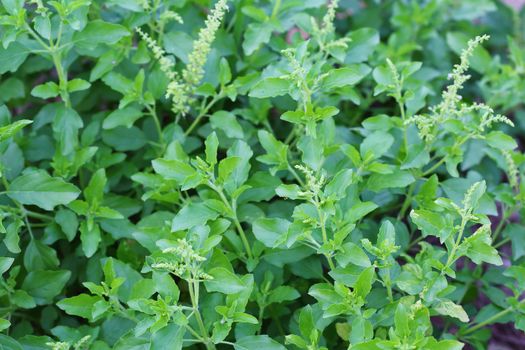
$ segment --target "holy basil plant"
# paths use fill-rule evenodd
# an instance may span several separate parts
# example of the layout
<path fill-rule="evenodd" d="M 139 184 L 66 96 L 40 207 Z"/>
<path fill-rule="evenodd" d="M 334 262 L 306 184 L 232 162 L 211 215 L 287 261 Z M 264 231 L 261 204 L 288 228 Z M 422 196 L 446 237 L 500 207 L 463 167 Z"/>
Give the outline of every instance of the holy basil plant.
<path fill-rule="evenodd" d="M 0 348 L 12 350 L 91 350 L 232 349 L 236 350 L 333 349 L 364 350 L 412 349 L 435 350 L 486 349 L 489 345 L 525 347 L 525 287 L 524 156 L 520 148 L 524 133 L 525 14 L 496 0 L 363 1 L 199 0 L 0 0 Z"/>

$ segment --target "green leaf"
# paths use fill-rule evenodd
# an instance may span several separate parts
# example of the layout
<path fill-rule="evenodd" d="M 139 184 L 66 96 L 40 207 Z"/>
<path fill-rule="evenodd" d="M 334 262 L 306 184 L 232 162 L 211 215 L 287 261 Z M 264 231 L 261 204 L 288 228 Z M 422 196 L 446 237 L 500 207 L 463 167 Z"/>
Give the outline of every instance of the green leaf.
<path fill-rule="evenodd" d="M 353 170 L 349 169 L 344 169 L 339 171 L 325 187 L 324 193 L 328 197 L 336 199 L 341 199 L 345 197 L 347 188 L 353 183 Z"/>
<path fill-rule="evenodd" d="M 56 205 L 65 205 L 76 199 L 80 193 L 79 189 L 75 186 L 62 180 L 62 179 L 49 176 L 45 171 L 35 171 L 30 173 L 20 176 L 13 181 L 10 186 L 7 194 L 11 199 L 15 200 L 24 205 L 35 205 L 45 210 L 53 210 Z"/>
<path fill-rule="evenodd" d="M 11 326 L 11 322 L 5 319 L 1 318 L 0 319 L 0 331 L 6 330 L 7 329 Z"/>
<path fill-rule="evenodd" d="M 1 2 L 7 12 L 13 15 L 16 15 L 19 11 L 23 9 L 24 5 L 24 1 L 20 0 L 2 0 Z"/>
<path fill-rule="evenodd" d="M 0 348 L 2 348 L 2 350 L 25 350 L 19 342 L 12 338 L 6 335 L 2 334 L 0 334 Z"/>
<path fill-rule="evenodd" d="M 58 96 L 60 92 L 59 86 L 54 82 L 46 82 L 48 83 L 41 84 L 35 87 L 31 90 L 31 95 L 37 97 L 44 99 L 52 98 Z"/>
<path fill-rule="evenodd" d="M 371 266 L 370 260 L 367 254 L 358 246 L 355 243 L 349 242 L 342 244 L 341 251 L 336 254 L 335 257 L 337 261 L 342 267 L 346 267 L 349 263 L 359 266 L 363 267 L 367 267 Z"/>
<path fill-rule="evenodd" d="M 43 270 L 57 268 L 59 265 L 59 261 L 55 250 L 52 248 L 35 239 L 31 239 L 30 243 L 29 243 L 24 252 L 24 265 L 26 270 L 30 271 L 39 270 Z"/>
<path fill-rule="evenodd" d="M 251 90 L 249 94 L 250 97 L 261 98 L 268 98 L 272 97 L 281 96 L 287 94 L 291 86 L 290 81 L 280 78 L 265 78 L 257 83 Z"/>
<path fill-rule="evenodd" d="M 234 350 L 251 350 L 255 349 L 260 350 L 287 350 L 284 346 L 272 339 L 266 335 L 258 335 L 256 336 L 250 336 L 244 337 L 238 340 L 234 345 Z"/>
<path fill-rule="evenodd" d="M 450 235 L 454 232 L 454 228 L 451 222 L 441 213 L 436 213 L 428 210 L 422 209 L 414 210 L 409 214 L 412 220 L 422 232 L 424 237 L 429 235 L 439 237 L 442 243 L 446 241 Z"/>
<path fill-rule="evenodd" d="M 91 178 L 88 184 L 84 190 L 84 196 L 86 201 L 90 204 L 91 208 L 95 208 L 102 203 L 103 198 L 104 194 L 104 189 L 107 182 L 106 174 L 105 169 L 101 168 L 94 173 Z"/>
<path fill-rule="evenodd" d="M 217 164 L 217 158 L 218 144 L 219 144 L 217 136 L 215 132 L 211 132 L 213 133 L 209 134 L 205 141 L 205 147 L 206 161 L 209 165 L 213 166 L 213 165 Z"/>
<path fill-rule="evenodd" d="M 217 179 L 218 183 L 224 183 L 228 180 L 230 176 L 235 170 L 238 164 L 240 163 L 241 159 L 238 157 L 233 156 L 235 157 L 227 157 L 221 160 L 218 167 L 218 175 Z"/>
<path fill-rule="evenodd" d="M 67 314 L 82 317 L 88 319 L 92 319 L 92 314 L 94 307 L 96 303 L 103 299 L 98 296 L 93 296 L 85 294 L 80 294 L 70 298 L 66 298 L 59 301 L 57 305 L 60 309 L 66 312 Z"/>
<path fill-rule="evenodd" d="M 182 184 L 189 178 L 197 175 L 196 170 L 188 164 L 177 160 L 157 159 L 152 161 L 152 165 L 155 172 L 167 179 L 173 179 Z"/>
<path fill-rule="evenodd" d="M 263 23 L 250 23 L 246 28 L 244 35 L 242 46 L 243 50 L 246 55 L 250 55 L 254 53 L 261 45 L 268 43 L 272 34 L 274 27 L 271 23 L 267 22 Z"/>
<path fill-rule="evenodd" d="M 354 223 L 364 217 L 371 212 L 378 208 L 378 205 L 373 202 L 360 202 L 355 204 L 354 204 L 347 213 L 346 215 L 346 219 L 347 219 L 349 223 Z"/>
<path fill-rule="evenodd" d="M 360 149 L 360 154 L 363 159 L 375 159 L 379 158 L 387 152 L 394 142 L 394 138 L 389 133 L 382 131 L 376 131 L 366 137 L 361 144 Z"/>
<path fill-rule="evenodd" d="M 224 57 L 220 59 L 219 79 L 220 83 L 224 85 L 231 81 L 232 77 L 232 75 L 230 67 L 228 62 Z"/>
<path fill-rule="evenodd" d="M 392 188 L 401 188 L 406 187 L 414 182 L 416 180 L 413 176 L 409 171 L 405 171 L 397 170 L 390 174 L 372 174 L 369 179 L 367 183 L 368 188 L 374 192 L 378 192 L 385 189 Z"/>
<path fill-rule="evenodd" d="M 47 270 L 41 270 L 37 271 L 33 271 L 28 273 L 23 282 L 22 287 L 27 293 L 35 298 L 38 305 L 49 303 L 56 296 L 60 294 L 65 285 L 70 278 L 72 272 L 64 270 L 51 271 Z"/>
<path fill-rule="evenodd" d="M 84 126 L 82 119 L 76 111 L 64 105 L 60 105 L 53 120 L 53 130 L 55 138 L 62 151 L 62 155 L 67 155 L 72 153 L 78 147 L 78 130 Z"/>
<path fill-rule="evenodd" d="M 6 126 L 0 127 L 0 142 L 4 141 L 8 139 L 13 136 L 21 130 L 26 126 L 33 123 L 32 121 L 24 119 L 17 121 Z"/>
<path fill-rule="evenodd" d="M 356 84 L 360 81 L 367 75 L 371 72 L 371 68 L 364 64 L 355 64 L 357 65 L 352 65 L 342 68 L 333 69 L 329 71 L 327 76 L 323 79 L 322 88 L 326 91 L 336 88 L 347 86 L 352 86 Z"/>
<path fill-rule="evenodd" d="M 491 64 L 492 60 L 490 55 L 484 47 L 478 46 L 474 51 L 472 56 L 469 60 L 472 68 L 479 72 L 483 73 L 488 70 Z M 459 32 L 449 32 L 446 36 L 446 41 L 449 46 L 457 55 L 461 55 L 462 50 L 464 50 L 467 46 L 468 40 L 472 38 L 465 33 Z"/>
<path fill-rule="evenodd" d="M 490 146 L 496 149 L 505 150 L 513 150 L 518 147 L 516 141 L 510 136 L 500 131 L 493 131 L 487 134 L 485 139 Z"/>
<path fill-rule="evenodd" d="M 199 225 L 205 224 L 207 221 L 216 219 L 219 215 L 219 213 L 207 206 L 205 202 L 198 203 L 191 203 L 183 207 L 177 214 L 173 219 L 172 223 L 171 228 L 173 232 L 185 230 Z"/>
<path fill-rule="evenodd" d="M 276 288 L 271 290 L 271 291 L 268 297 L 268 303 L 281 303 L 285 301 L 290 301 L 295 300 L 300 297 L 300 294 L 296 289 L 289 286 L 279 286 Z"/>
<path fill-rule="evenodd" d="M 55 216 L 55 220 L 62 230 L 70 243 L 76 235 L 79 225 L 77 217 L 73 211 L 66 209 L 62 208 L 57 211 Z"/>
<path fill-rule="evenodd" d="M 0 257 L 0 275 L 8 271 L 9 269 L 12 265 L 14 261 L 14 258 L 8 257 Z"/>
<path fill-rule="evenodd" d="M 7 72 L 15 72 L 24 62 L 31 51 L 23 45 L 18 42 L 12 42 L 6 49 L 4 46 L 0 46 L 0 74 L 4 74 Z"/>
<path fill-rule="evenodd" d="M 81 79 L 77 78 L 72 80 L 68 81 L 67 85 L 67 89 L 70 93 L 90 89 L 91 85 L 88 81 Z"/>
<path fill-rule="evenodd" d="M 467 238 L 463 244 L 466 245 L 466 256 L 470 258 L 474 263 L 479 264 L 484 262 L 499 266 L 503 264 L 503 262 L 498 252 L 492 245 L 492 240 L 489 235 L 486 231 L 482 229 L 478 229 L 472 236 Z"/>
<path fill-rule="evenodd" d="M 455 304 L 454 302 L 447 300 L 438 302 L 436 305 L 433 305 L 433 309 L 437 311 L 439 314 L 456 318 L 465 323 L 469 322 L 469 318 L 467 314 L 461 305 Z"/>
<path fill-rule="evenodd" d="M 252 228 L 255 236 L 257 240 L 261 242 L 267 247 L 272 248 L 282 235 L 286 235 L 291 224 L 290 222 L 284 219 L 278 218 L 259 218 L 253 222 Z"/>
<path fill-rule="evenodd" d="M 366 61 L 370 54 L 373 53 L 380 41 L 379 33 L 376 29 L 372 28 L 360 28 L 349 33 L 348 37 L 352 40 L 347 44 L 345 64 L 354 63 L 358 63 Z"/>
<path fill-rule="evenodd" d="M 375 268 L 371 266 L 362 271 L 357 279 L 355 284 L 354 289 L 357 295 L 365 299 L 372 289 L 372 285 L 374 281 L 375 273 Z"/>
<path fill-rule="evenodd" d="M 131 34 L 128 29 L 121 25 L 102 21 L 103 20 L 94 20 L 89 22 L 83 30 L 74 34 L 73 36 L 73 40 L 75 47 L 83 51 L 94 50 L 98 44 L 112 45 L 117 43 L 122 38 Z"/>
<path fill-rule="evenodd" d="M 99 244 L 101 240 L 101 234 L 99 225 L 95 224 L 90 227 L 87 222 L 83 221 L 80 226 L 80 237 L 82 245 L 82 249 L 86 257 L 91 257 L 97 250 Z"/>
<path fill-rule="evenodd" d="M 258 130 L 258 137 L 261 144 L 267 153 L 263 155 L 257 157 L 257 160 L 264 164 L 275 166 L 271 168 L 270 173 L 275 174 L 279 170 L 284 170 L 288 168 L 288 162 L 287 158 L 288 146 L 278 140 L 271 134 L 265 130 Z"/>
<path fill-rule="evenodd" d="M 225 111 L 218 111 L 210 116 L 210 122 L 213 129 L 218 129 L 223 131 L 228 137 L 233 138 L 242 138 L 244 135 L 243 129 L 237 120 L 236 116 L 232 113 Z"/>
<path fill-rule="evenodd" d="M 209 273 L 214 279 L 206 280 L 204 283 L 208 292 L 219 292 L 225 294 L 234 294 L 242 292 L 246 287 L 242 280 L 236 275 L 232 272 L 223 267 L 215 267 L 210 270 Z"/>
<path fill-rule="evenodd" d="M 141 110 L 132 106 L 128 106 L 121 109 L 118 109 L 110 113 L 104 120 L 103 125 L 102 123 L 103 128 L 109 130 L 121 126 L 125 126 L 129 128 L 139 119 L 144 115 Z"/>

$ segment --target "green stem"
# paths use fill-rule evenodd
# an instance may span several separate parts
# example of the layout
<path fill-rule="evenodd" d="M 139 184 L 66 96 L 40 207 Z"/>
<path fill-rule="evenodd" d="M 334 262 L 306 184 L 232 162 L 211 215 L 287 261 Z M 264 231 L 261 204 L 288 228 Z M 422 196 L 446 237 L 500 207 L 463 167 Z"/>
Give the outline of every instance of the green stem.
<path fill-rule="evenodd" d="M 460 334 L 464 335 L 468 335 L 476 331 L 481 328 L 493 323 L 497 320 L 501 318 L 511 312 L 514 311 L 515 307 L 511 306 L 510 306 L 496 314 L 481 322 L 471 327 L 470 327 Z M 525 303 L 525 299 L 521 301 L 520 300 L 519 305 Z"/>
<path fill-rule="evenodd" d="M 390 275 L 390 268 L 388 267 L 384 269 L 386 270 L 384 280 L 384 284 L 387 290 L 388 300 L 389 298 L 390 303 L 393 303 L 394 301 L 392 289 L 392 285 Z"/>
<path fill-rule="evenodd" d="M 397 99 L 397 102 L 400 110 L 401 116 L 403 123 L 403 139 L 404 143 L 405 153 L 408 154 L 408 144 L 407 129 L 407 125 L 405 124 L 406 116 L 404 105 L 400 99 Z M 399 92 L 399 96 L 401 96 L 401 92 Z"/>
<path fill-rule="evenodd" d="M 328 238 L 326 228 L 326 223 L 324 215 L 319 206 L 319 202 L 318 204 L 317 200 L 315 204 L 319 217 L 323 242 L 325 245 L 328 241 Z M 334 264 L 331 256 L 327 253 L 325 255 L 327 259 L 330 269 L 332 270 L 336 269 Z"/>
<path fill-rule="evenodd" d="M 448 256 L 447 261 L 445 265 L 441 271 L 442 273 L 446 270 L 453 264 L 456 259 L 456 252 L 459 247 L 462 238 L 464 233 L 465 227 L 467 223 L 467 220 L 463 215 L 462 220 L 460 226 L 459 232 L 456 240 L 455 241 L 451 251 L 449 255 Z"/>
<path fill-rule="evenodd" d="M 205 343 L 207 350 L 211 350 L 216 348 L 209 338 L 208 333 L 205 326 L 201 315 L 199 309 L 199 283 L 196 279 L 192 279 L 188 281 L 188 288 L 192 305 L 197 323 L 200 331 L 201 332 L 201 336 Z"/>
<path fill-rule="evenodd" d="M 443 164 L 446 160 L 446 156 L 445 156 L 442 158 L 430 168 L 426 171 L 423 173 L 423 177 L 424 177 L 432 173 Z"/>
<path fill-rule="evenodd" d="M 25 223 L 27 227 L 28 232 L 31 238 L 34 239 L 34 236 L 32 231 L 30 221 L 29 223 L 27 212 L 23 205 L 19 202 L 13 199 L 11 199 L 15 204 L 18 208 L 20 213 L 22 216 Z M 2 176 L 2 183 L 7 193 L 9 190 L 9 184 L 5 176 Z"/>
<path fill-rule="evenodd" d="M 233 204 L 229 202 L 221 188 L 217 186 L 212 183 L 207 184 L 217 193 L 230 212 L 231 214 L 231 218 L 236 226 L 237 230 L 245 248 L 245 250 L 249 259 L 253 259 L 253 256 L 250 245 L 248 241 L 245 233 L 238 219 L 236 211 L 236 205 L 234 202 Z"/>
<path fill-rule="evenodd" d="M 206 115 L 211 107 L 221 98 L 223 94 L 222 91 L 218 93 L 220 94 L 215 95 L 211 101 L 203 108 L 199 114 L 185 132 L 183 136 L 188 136 L 199 123 L 202 118 Z"/>
<path fill-rule="evenodd" d="M 303 188 L 304 184 L 302 180 L 297 173 L 289 163 L 288 165 L 288 169 L 293 176 L 300 185 L 301 187 L 302 185 Z"/>
<path fill-rule="evenodd" d="M 52 58 L 58 75 L 59 81 L 59 88 L 61 97 L 67 107 L 71 107 L 70 97 L 67 88 L 67 74 L 62 65 L 60 52 L 52 51 Z"/>
<path fill-rule="evenodd" d="M 295 137 L 297 133 L 297 128 L 295 123 L 291 131 L 287 137 L 284 142 L 287 145 L 289 145 Z"/>
<path fill-rule="evenodd" d="M 504 228 L 508 218 L 509 218 L 514 209 L 513 207 L 511 208 L 507 208 L 503 207 L 503 212 L 502 217 L 492 236 L 493 241 L 495 241 Z"/>
<path fill-rule="evenodd" d="M 422 176 L 424 177 L 432 173 L 444 163 L 447 159 L 448 154 L 444 156 L 436 163 L 430 168 L 424 172 Z M 456 148 L 461 146 L 462 145 L 473 135 L 469 134 L 466 136 L 458 142 L 456 142 L 452 148 Z"/>
<path fill-rule="evenodd" d="M 409 190 L 404 201 L 401 209 L 398 215 L 398 220 L 402 219 L 404 217 L 407 210 L 410 206 L 411 201 L 415 186 L 415 183 L 413 183 L 409 188 Z"/>
<path fill-rule="evenodd" d="M 274 4 L 274 6 L 272 10 L 271 17 L 273 20 L 276 17 L 279 11 L 281 4 L 281 0 L 276 0 Z"/>
<path fill-rule="evenodd" d="M 262 305 L 260 305 L 259 310 L 258 318 L 259 322 L 259 328 L 257 332 L 258 335 L 260 335 L 262 331 L 263 320 L 265 308 L 266 305 L 264 304 Z M 265 301 L 266 300 L 263 300 L 263 304 Z"/>
<path fill-rule="evenodd" d="M 163 152 L 165 148 L 165 144 L 162 131 L 162 127 L 160 121 L 156 112 L 155 108 L 151 106 L 148 104 L 144 104 L 146 108 L 151 116 L 154 122 L 158 136 L 159 143 L 162 148 Z"/>
<path fill-rule="evenodd" d="M 503 239 L 499 242 L 493 245 L 493 247 L 497 249 L 498 248 L 502 246 L 512 240 L 511 239 L 510 237 L 509 237 L 507 237 Z"/>

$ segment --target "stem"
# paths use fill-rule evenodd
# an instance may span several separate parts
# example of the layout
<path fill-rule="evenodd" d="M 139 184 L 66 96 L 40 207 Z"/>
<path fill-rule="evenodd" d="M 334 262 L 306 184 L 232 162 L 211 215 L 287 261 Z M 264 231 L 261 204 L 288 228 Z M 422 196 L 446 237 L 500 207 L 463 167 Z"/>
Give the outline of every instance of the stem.
<path fill-rule="evenodd" d="M 51 51 L 51 47 L 45 43 L 35 31 L 26 23 L 25 27 L 29 34 L 47 51 Z"/>
<path fill-rule="evenodd" d="M 258 335 L 260 335 L 262 330 L 263 320 L 265 308 L 266 305 L 264 304 L 259 307 L 258 321 L 259 319 L 259 326 L 260 326 L 257 332 Z M 263 301 L 264 302 L 265 302 L 264 298 Z"/>
<path fill-rule="evenodd" d="M 490 317 L 484 321 L 477 324 L 473 326 L 468 328 L 466 331 L 462 332 L 462 335 L 467 335 L 472 333 L 479 329 L 484 327 L 490 324 L 495 322 L 495 321 L 511 312 L 515 309 L 513 306 L 509 306 L 509 307 Z M 523 304 L 525 301 L 525 299 L 521 301 L 520 300 L 519 305 Z"/>
<path fill-rule="evenodd" d="M 304 187 L 304 184 L 302 180 L 297 173 L 289 163 L 288 165 L 288 169 L 293 176 L 300 185 L 300 186 Z"/>
<path fill-rule="evenodd" d="M 205 343 L 207 349 L 210 350 L 215 349 L 215 346 L 211 343 L 205 326 L 201 315 L 199 309 L 199 282 L 193 278 L 187 281 L 188 283 L 188 288 L 192 305 L 197 323 L 201 332 L 201 336 Z"/>
<path fill-rule="evenodd" d="M 400 99 L 397 99 L 397 101 L 400 111 L 401 116 L 403 123 L 403 127 L 404 143 L 405 153 L 408 154 L 408 149 L 407 130 L 407 126 L 405 123 L 406 117 L 404 105 Z M 401 96 L 401 92 L 399 92 L 399 96 Z"/>
<path fill-rule="evenodd" d="M 145 106 L 149 113 L 152 117 L 155 125 L 158 136 L 159 144 L 160 144 L 162 148 L 162 152 L 163 152 L 165 148 L 165 144 L 163 136 L 161 124 L 157 114 L 155 108 L 149 105 L 150 104 L 145 104 Z"/>
<path fill-rule="evenodd" d="M 60 95 L 66 106 L 67 107 L 71 107 L 71 104 L 69 94 L 67 90 L 67 74 L 62 65 L 61 60 L 61 56 L 59 52 L 53 51 L 52 54 L 53 61 L 58 75 L 59 81 L 59 85 Z"/>
<path fill-rule="evenodd" d="M 502 217 L 492 236 L 493 241 L 497 240 L 496 239 L 502 231 L 503 227 L 504 228 L 507 221 L 507 220 L 511 214 L 513 212 L 514 208 L 507 208 L 503 207 L 503 210 Z"/>
<path fill-rule="evenodd" d="M 393 303 L 394 301 L 392 289 L 392 285 L 390 275 L 390 268 L 388 267 L 386 268 L 385 269 L 385 276 L 383 281 L 387 290 L 388 300 L 389 298 L 390 303 Z"/>
<path fill-rule="evenodd" d="M 281 0 L 276 0 L 274 4 L 274 6 L 272 10 L 271 18 L 274 19 L 277 15 L 281 5 Z"/>
<path fill-rule="evenodd" d="M 224 203 L 231 213 L 231 217 L 236 227 L 244 246 L 249 259 L 253 259 L 253 256 L 250 245 L 248 241 L 245 233 L 238 219 L 236 211 L 236 206 L 235 202 L 231 203 L 229 202 L 221 188 L 217 186 L 210 182 L 208 185 L 218 194 L 222 201 Z"/>
<path fill-rule="evenodd" d="M 496 248 L 496 249 L 509 242 L 512 239 L 509 237 L 507 237 L 505 238 L 499 242 L 492 246 L 495 248 Z"/>
<path fill-rule="evenodd" d="M 201 119 L 205 116 L 211 107 L 221 98 L 222 98 L 223 92 L 221 91 L 220 90 L 219 94 L 215 95 L 211 101 L 204 107 L 196 118 L 184 133 L 184 136 L 188 136 L 199 123 Z"/>
<path fill-rule="evenodd" d="M 287 137 L 284 142 L 287 145 L 289 145 L 292 141 L 296 135 L 297 133 L 297 128 L 295 123 L 291 131 Z"/>
<path fill-rule="evenodd" d="M 324 244 L 328 242 L 328 238 L 325 225 L 325 220 L 324 213 L 320 210 L 319 205 L 319 204 L 316 200 L 316 207 L 319 217 L 322 235 L 323 242 Z M 333 270 L 335 269 L 335 266 L 333 262 L 332 258 L 329 254 L 325 254 L 326 258 L 327 258 L 330 269 Z"/>
<path fill-rule="evenodd" d="M 404 201 L 401 209 L 398 215 L 398 220 L 404 217 L 407 210 L 410 206 L 410 203 L 412 199 L 413 192 L 415 187 L 415 183 L 413 183 L 409 188 L 409 190 Z"/>
<path fill-rule="evenodd" d="M 428 175 L 432 173 L 438 168 L 446 161 L 446 156 L 445 156 L 442 158 L 429 169 L 423 173 L 423 177 Z"/>
<path fill-rule="evenodd" d="M 448 154 L 444 156 L 439 160 L 439 161 L 426 171 L 424 172 L 422 176 L 424 177 L 432 173 L 433 172 L 446 161 Z M 469 134 L 466 136 L 458 142 L 456 142 L 452 148 L 456 148 L 461 146 L 463 144 L 468 140 L 469 140 L 472 135 L 470 134 Z"/>
<path fill-rule="evenodd" d="M 441 271 L 442 273 L 446 270 L 453 264 L 456 259 L 455 254 L 456 256 L 456 252 L 459 247 L 462 238 L 464 233 L 465 227 L 467 223 L 467 219 L 463 215 L 462 220 L 460 226 L 459 233 L 452 249 L 447 259 L 447 261 L 445 265 Z"/>
<path fill-rule="evenodd" d="M 27 212 L 22 204 L 15 200 L 16 199 L 11 199 L 15 204 L 18 208 L 20 213 L 23 217 L 25 223 L 27 227 L 28 232 L 32 240 L 34 237 L 29 220 L 28 219 Z M 5 176 L 2 176 L 2 183 L 7 193 L 9 190 L 9 184 Z"/>

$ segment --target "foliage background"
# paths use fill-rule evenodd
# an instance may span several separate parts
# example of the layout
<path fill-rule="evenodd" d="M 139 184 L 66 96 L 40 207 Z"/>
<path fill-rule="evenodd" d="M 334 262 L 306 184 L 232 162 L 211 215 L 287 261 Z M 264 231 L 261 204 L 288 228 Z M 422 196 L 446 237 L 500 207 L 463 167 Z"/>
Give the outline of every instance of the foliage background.
<path fill-rule="evenodd" d="M 281 349 L 285 348 L 332 349 L 450 349 L 524 346 L 525 310 L 522 303 L 525 246 L 522 217 L 523 134 L 525 127 L 525 68 L 524 11 L 492 0 L 378 1 L 340 1 L 337 8 L 320 0 L 296 1 L 234 0 L 226 2 L 194 1 L 34 1 L 2 0 L 0 63 L 0 161 L 2 173 L 1 222 L 0 345 L 6 349 L 143 349 L 190 348 Z M 465 71 L 453 71 L 470 39 L 486 34 L 491 37 L 465 53 Z M 441 95 L 450 83 L 458 83 L 460 94 Z"/>

